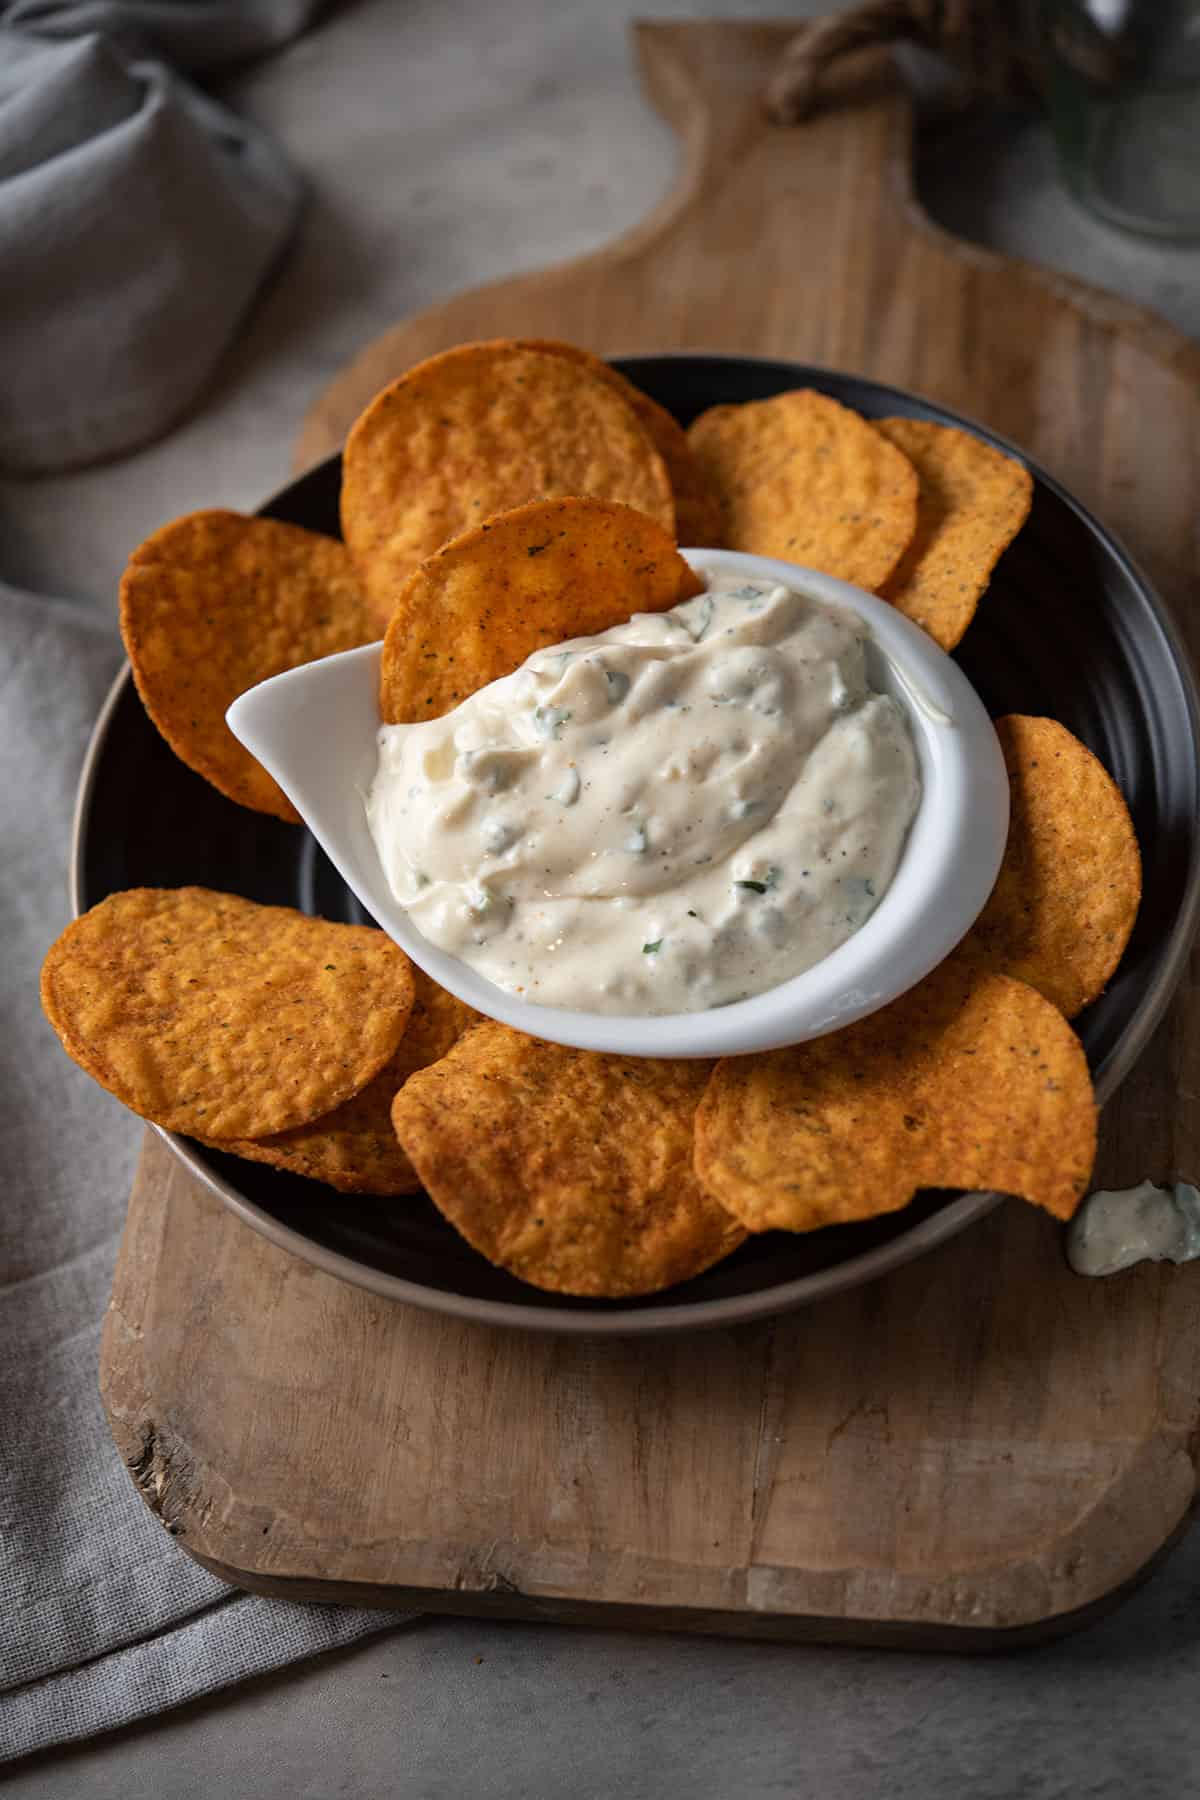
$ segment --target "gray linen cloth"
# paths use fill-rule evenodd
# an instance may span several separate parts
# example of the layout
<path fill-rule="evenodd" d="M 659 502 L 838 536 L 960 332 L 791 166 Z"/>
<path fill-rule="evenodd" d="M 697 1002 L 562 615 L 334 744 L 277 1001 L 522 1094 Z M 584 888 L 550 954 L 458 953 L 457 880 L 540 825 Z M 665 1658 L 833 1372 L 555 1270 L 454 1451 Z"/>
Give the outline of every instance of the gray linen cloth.
<path fill-rule="evenodd" d="M 211 375 L 253 296 L 290 236 L 301 203 L 301 182 L 267 136 L 190 85 L 183 75 L 205 76 L 285 42 L 316 13 L 318 0 L 13 0 L 0 0 L 0 469 L 14 473 L 43 472 L 88 463 L 128 450 L 160 433 L 192 403 Z"/>
<path fill-rule="evenodd" d="M 47 946 L 69 918 L 66 874 L 75 783 L 92 722 L 121 657 L 116 632 L 81 608 L 24 595 L 0 582 L 0 791 L 5 799 L 0 904 L 0 1161 L 4 1182 L 0 1218 L 0 1760 L 109 1729 L 236 1681 L 380 1630 L 406 1615 L 295 1605 L 237 1593 L 191 1561 L 138 1498 L 109 1436 L 97 1389 L 98 1338 L 142 1126 L 67 1059 L 39 1010 L 38 971 Z"/>

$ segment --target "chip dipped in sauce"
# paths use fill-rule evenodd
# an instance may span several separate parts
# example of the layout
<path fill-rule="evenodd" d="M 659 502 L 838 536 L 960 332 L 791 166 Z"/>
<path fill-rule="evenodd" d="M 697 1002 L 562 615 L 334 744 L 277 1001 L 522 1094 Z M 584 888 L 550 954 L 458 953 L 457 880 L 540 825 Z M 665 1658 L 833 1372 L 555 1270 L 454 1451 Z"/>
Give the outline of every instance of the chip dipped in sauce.
<path fill-rule="evenodd" d="M 526 1001 L 601 1013 L 665 1014 L 708 1009 L 757 994 L 808 969 L 846 941 L 870 916 L 893 878 L 921 792 L 908 720 L 894 700 L 869 686 L 862 621 L 783 585 L 725 575 L 679 606 L 535 653 L 519 669 L 479 690 L 442 718 L 381 728 L 378 771 L 368 800 L 368 820 L 391 890 L 427 939 Z"/>

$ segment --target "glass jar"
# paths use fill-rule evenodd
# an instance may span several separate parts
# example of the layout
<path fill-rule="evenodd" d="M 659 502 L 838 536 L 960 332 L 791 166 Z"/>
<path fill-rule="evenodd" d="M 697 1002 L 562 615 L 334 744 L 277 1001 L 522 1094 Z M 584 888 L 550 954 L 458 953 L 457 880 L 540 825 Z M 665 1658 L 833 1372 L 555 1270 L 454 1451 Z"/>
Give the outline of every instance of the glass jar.
<path fill-rule="evenodd" d="M 1045 0 L 1045 59 L 1049 109 L 1064 178 L 1084 205 L 1111 222 L 1131 230 L 1171 239 L 1200 239 L 1200 0 Z"/>

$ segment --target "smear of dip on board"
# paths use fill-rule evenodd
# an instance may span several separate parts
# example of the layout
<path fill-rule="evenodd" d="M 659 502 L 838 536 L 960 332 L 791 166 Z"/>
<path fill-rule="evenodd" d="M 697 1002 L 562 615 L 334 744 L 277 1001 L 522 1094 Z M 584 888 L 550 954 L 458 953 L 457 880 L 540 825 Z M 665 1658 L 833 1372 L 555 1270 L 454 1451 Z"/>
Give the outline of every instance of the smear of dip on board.
<path fill-rule="evenodd" d="M 921 793 L 908 721 L 894 700 L 868 686 L 862 621 L 777 583 L 714 576 L 707 591 L 666 613 L 637 615 L 623 626 L 535 653 L 518 671 L 480 690 L 442 719 L 380 728 L 378 770 L 367 803 L 370 828 L 393 894 L 427 939 L 526 1001 L 603 1013 L 663 1014 L 708 1009 L 756 994 L 812 967 L 860 929 L 891 883 Z"/>
<path fill-rule="evenodd" d="M 1075 1216 L 1067 1232 L 1067 1255 L 1072 1268 L 1081 1275 L 1101 1276 L 1113 1274 L 1143 1261 L 1169 1261 L 1178 1264 L 1200 1258 L 1200 1190 L 1183 1180 L 1164 1189 L 1147 1180 L 1128 1190 L 1097 1190 L 1087 1198 Z"/>

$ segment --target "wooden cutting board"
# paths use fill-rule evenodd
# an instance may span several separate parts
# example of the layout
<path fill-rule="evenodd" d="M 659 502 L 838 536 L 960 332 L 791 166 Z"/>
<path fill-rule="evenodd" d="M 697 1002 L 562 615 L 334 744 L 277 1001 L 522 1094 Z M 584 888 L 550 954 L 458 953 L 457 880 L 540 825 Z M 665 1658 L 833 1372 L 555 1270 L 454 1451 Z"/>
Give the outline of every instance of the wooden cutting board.
<path fill-rule="evenodd" d="M 764 1635 L 986 1647 L 1048 1635 L 1092 1616 L 1144 1572 L 1180 1528 L 1194 1500 L 1200 1417 L 1200 1269 L 1139 1269 L 1105 1284 L 1071 1277 L 1053 1223 L 1016 1203 L 889 1279 L 776 1322 L 674 1341 L 569 1341 L 469 1327 L 387 1302 L 333 1280 L 260 1239 L 199 1188 L 151 1131 L 134 1191 L 103 1349 L 102 1390 L 117 1443 L 146 1501 L 192 1556 L 244 1588 L 301 1598 Z M 886 65 L 870 58 L 845 74 L 837 100 L 798 132 L 765 125 L 759 95 L 791 27 L 692 23 L 639 27 L 637 44 L 648 89 L 684 144 L 676 190 L 640 228 L 595 256 L 459 297 L 402 324 L 368 349 L 312 408 L 296 464 L 324 457 L 377 388 L 422 355 L 461 340 L 498 334 L 559 335 L 608 353 L 690 348 L 761 353 L 829 364 L 907 386 L 983 420 L 1028 448 L 1133 546 L 1196 637 L 1194 518 L 1200 352 L 1163 324 L 1124 302 L 948 238 L 922 215 L 910 193 L 910 107 Z M 1200 1012 L 1190 980 L 1141 1064 L 1106 1111 L 1099 1178 L 1108 1186 L 1200 1168 Z"/>

